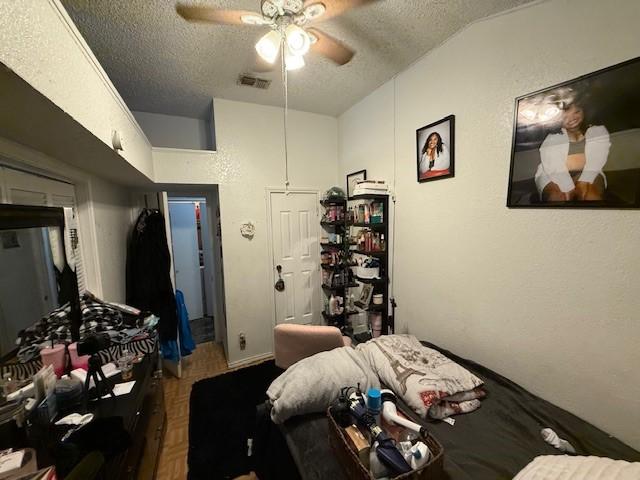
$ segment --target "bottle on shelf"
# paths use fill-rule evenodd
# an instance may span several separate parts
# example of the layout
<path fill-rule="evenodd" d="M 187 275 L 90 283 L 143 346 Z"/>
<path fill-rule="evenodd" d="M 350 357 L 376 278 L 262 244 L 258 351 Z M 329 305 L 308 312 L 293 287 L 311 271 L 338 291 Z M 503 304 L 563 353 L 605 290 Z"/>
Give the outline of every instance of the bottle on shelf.
<path fill-rule="evenodd" d="M 329 315 L 334 315 L 334 311 L 336 310 L 337 299 L 336 298 L 332 293 L 331 296 L 329 300 Z"/>

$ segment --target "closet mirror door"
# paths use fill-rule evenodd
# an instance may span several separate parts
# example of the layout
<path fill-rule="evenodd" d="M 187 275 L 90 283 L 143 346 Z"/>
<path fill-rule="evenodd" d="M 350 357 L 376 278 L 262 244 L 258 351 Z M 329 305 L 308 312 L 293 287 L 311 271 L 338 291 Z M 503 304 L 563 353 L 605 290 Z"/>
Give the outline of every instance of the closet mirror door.
<path fill-rule="evenodd" d="M 17 205 L 60 207 L 73 208 L 73 221 L 71 225 L 67 225 L 67 234 L 72 236 L 70 258 L 73 262 L 77 278 L 79 292 L 82 294 L 87 288 L 87 282 L 83 259 L 82 246 L 80 242 L 77 215 L 77 209 L 74 185 L 66 182 L 26 172 L 9 167 L 0 166 L 0 176 L 5 189 L 5 202 Z"/>
<path fill-rule="evenodd" d="M 58 290 L 49 236 L 49 229 L 44 227 L 0 231 L 0 303 L 0 356 L 6 355 L 16 348 L 16 339 L 20 331 L 32 326 L 58 306 Z"/>

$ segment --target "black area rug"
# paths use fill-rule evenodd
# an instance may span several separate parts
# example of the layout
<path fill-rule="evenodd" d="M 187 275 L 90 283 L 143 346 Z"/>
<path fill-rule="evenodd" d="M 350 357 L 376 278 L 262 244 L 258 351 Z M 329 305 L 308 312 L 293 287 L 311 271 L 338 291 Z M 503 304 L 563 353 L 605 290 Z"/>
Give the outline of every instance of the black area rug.
<path fill-rule="evenodd" d="M 262 406 L 267 398 L 265 393 L 269 385 L 283 370 L 275 366 L 273 360 L 200 381 L 193 385 L 190 398 L 188 480 L 230 479 L 255 470 L 261 480 L 267 480 L 271 478 L 294 479 L 299 477 L 280 431 L 268 418 L 268 414 Z M 248 457 L 247 438 L 253 438 L 253 456 Z"/>

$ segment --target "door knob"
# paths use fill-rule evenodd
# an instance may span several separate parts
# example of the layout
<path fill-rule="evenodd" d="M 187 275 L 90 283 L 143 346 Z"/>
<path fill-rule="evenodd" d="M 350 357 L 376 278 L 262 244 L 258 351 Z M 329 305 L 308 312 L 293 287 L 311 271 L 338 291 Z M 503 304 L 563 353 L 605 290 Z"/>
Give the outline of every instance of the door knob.
<path fill-rule="evenodd" d="M 276 268 L 278 273 L 278 277 L 279 277 L 274 286 L 275 290 L 280 292 L 284 290 L 285 288 L 285 284 L 281 276 L 282 266 L 278 264 Z"/>

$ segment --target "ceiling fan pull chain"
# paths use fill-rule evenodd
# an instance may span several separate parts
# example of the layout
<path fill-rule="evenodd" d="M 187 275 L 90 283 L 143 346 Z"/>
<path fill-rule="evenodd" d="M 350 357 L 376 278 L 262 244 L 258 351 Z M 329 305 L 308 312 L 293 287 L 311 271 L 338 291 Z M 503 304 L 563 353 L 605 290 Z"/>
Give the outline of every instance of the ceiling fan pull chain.
<path fill-rule="evenodd" d="M 285 40 L 284 35 L 281 38 L 281 53 L 280 57 L 282 66 L 281 70 L 283 83 L 284 105 L 284 114 L 283 118 L 284 124 L 284 142 L 285 164 L 285 190 L 288 190 L 289 186 L 288 156 L 288 143 L 287 138 L 288 116 L 288 78 L 285 60 Z"/>

